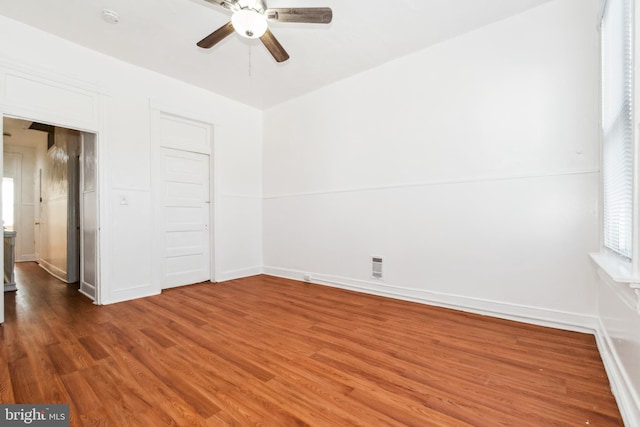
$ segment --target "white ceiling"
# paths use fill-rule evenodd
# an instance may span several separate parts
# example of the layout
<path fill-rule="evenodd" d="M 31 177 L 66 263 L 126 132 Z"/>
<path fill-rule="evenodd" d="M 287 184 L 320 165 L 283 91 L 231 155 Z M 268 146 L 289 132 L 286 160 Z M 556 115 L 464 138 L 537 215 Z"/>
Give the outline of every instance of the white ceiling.
<path fill-rule="evenodd" d="M 3 142 L 5 145 L 16 144 L 23 146 L 34 147 L 42 146 L 46 147 L 47 139 L 47 133 L 41 131 L 28 129 L 32 122 L 8 117 L 3 117 Z"/>
<path fill-rule="evenodd" d="M 199 0 L 0 0 L 0 14 L 125 61 L 181 80 L 258 108 L 263 109 L 437 43 L 545 3 L 549 0 L 266 0 L 269 7 L 304 7 L 327 6 L 333 9 L 333 21 L 330 25 L 272 23 L 269 27 L 292 58 L 278 65 L 258 40 L 249 40 L 234 34 L 209 50 L 198 48 L 195 43 L 229 20 L 229 14 L 224 10 Z M 117 11 L 121 20 L 117 24 L 108 24 L 102 18 L 101 13 L 104 8 Z"/>

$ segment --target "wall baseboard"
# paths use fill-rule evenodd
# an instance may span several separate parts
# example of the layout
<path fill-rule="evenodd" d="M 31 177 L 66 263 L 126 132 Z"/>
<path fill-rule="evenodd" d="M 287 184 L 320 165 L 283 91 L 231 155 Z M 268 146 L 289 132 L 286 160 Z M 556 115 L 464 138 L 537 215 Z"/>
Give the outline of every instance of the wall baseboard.
<path fill-rule="evenodd" d="M 616 400 L 624 422 L 626 426 L 640 426 L 640 399 L 635 392 L 632 386 L 632 382 L 617 355 L 614 349 L 615 348 L 607 331 L 603 324 L 599 320 L 595 335 L 598 348 L 611 386 L 612 392 Z"/>
<path fill-rule="evenodd" d="M 106 301 L 102 301 L 101 304 L 110 304 L 120 302 L 157 295 L 163 292 L 149 284 L 145 284 L 136 286 L 111 292 L 110 298 Z M 227 271 L 219 274 L 216 278 L 216 282 L 222 282 L 258 275 L 263 273 L 263 268 L 260 266 L 250 268 Z"/>
<path fill-rule="evenodd" d="M 481 299 L 417 289 L 394 286 L 380 282 L 366 281 L 326 275 L 311 273 L 312 283 L 404 300 L 484 315 L 538 325 L 592 334 L 597 330 L 597 319 L 591 316 L 575 313 Z M 300 271 L 271 267 L 264 267 L 264 274 L 296 280 L 303 281 L 304 272 Z"/>
<path fill-rule="evenodd" d="M 79 292 L 89 298 L 93 301 L 95 302 L 96 288 L 95 286 L 85 281 L 80 280 L 80 283 Z"/>
<path fill-rule="evenodd" d="M 95 298 L 94 297 L 91 293 L 86 291 L 81 288 L 77 290 L 79 291 L 78 292 L 88 298 L 95 302 Z M 95 290 L 94 291 L 95 293 Z"/>
<path fill-rule="evenodd" d="M 67 276 L 67 272 L 61 269 L 46 261 L 41 259 L 42 260 L 38 260 L 38 265 L 46 271 L 51 275 L 60 280 L 68 284 Z"/>
<path fill-rule="evenodd" d="M 263 267 L 260 266 L 250 267 L 250 268 L 234 270 L 222 272 L 216 277 L 216 282 L 221 282 L 233 280 L 253 276 L 263 274 Z"/>
<path fill-rule="evenodd" d="M 150 284 L 143 284 L 141 285 L 135 286 L 123 289 L 119 289 L 110 293 L 109 298 L 105 301 L 101 301 L 100 305 L 105 305 L 127 301 L 133 300 L 135 299 L 148 297 L 161 294 L 161 290 Z"/>

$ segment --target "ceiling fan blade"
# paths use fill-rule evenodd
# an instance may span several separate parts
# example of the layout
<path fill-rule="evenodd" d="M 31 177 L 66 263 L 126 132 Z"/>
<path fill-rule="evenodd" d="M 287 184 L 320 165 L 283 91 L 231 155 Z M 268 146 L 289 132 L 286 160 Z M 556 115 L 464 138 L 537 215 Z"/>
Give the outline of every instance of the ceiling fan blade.
<path fill-rule="evenodd" d="M 288 54 L 269 29 L 267 29 L 263 36 L 260 37 L 260 39 L 264 45 L 269 51 L 277 62 L 283 62 L 290 58 Z"/>
<path fill-rule="evenodd" d="M 234 28 L 231 22 L 228 23 L 219 28 L 209 35 L 197 43 L 197 46 L 204 48 L 210 48 L 212 47 L 234 32 Z"/>
<path fill-rule="evenodd" d="M 327 24 L 331 22 L 332 18 L 332 12 L 331 8 L 325 7 L 321 7 L 315 8 L 311 7 L 309 8 L 270 8 L 265 11 L 265 15 L 269 21 L 301 23 L 314 23 Z"/>

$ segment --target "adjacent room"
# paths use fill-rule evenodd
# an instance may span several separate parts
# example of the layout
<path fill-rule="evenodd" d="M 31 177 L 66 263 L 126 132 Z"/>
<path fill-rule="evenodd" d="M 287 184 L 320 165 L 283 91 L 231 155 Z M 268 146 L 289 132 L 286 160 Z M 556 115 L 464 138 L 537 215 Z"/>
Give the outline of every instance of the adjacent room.
<path fill-rule="evenodd" d="M 90 1 L 0 0 L 0 104 L 3 162 L 4 292 L 0 293 L 0 404 L 6 417 L 45 410 L 70 425 L 269 425 L 349 426 L 640 425 L 640 224 L 638 128 L 634 23 L 640 11 L 631 0 L 400 0 L 396 2 L 319 0 L 112 0 Z"/>

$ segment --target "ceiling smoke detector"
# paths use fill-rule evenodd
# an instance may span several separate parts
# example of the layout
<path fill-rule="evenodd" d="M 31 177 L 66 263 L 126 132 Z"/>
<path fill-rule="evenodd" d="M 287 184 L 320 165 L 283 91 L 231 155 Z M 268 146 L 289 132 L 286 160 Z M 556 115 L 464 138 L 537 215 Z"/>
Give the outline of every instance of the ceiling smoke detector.
<path fill-rule="evenodd" d="M 108 9 L 104 9 L 102 12 L 102 17 L 105 22 L 112 24 L 117 24 L 119 21 L 119 17 L 116 11 Z"/>

